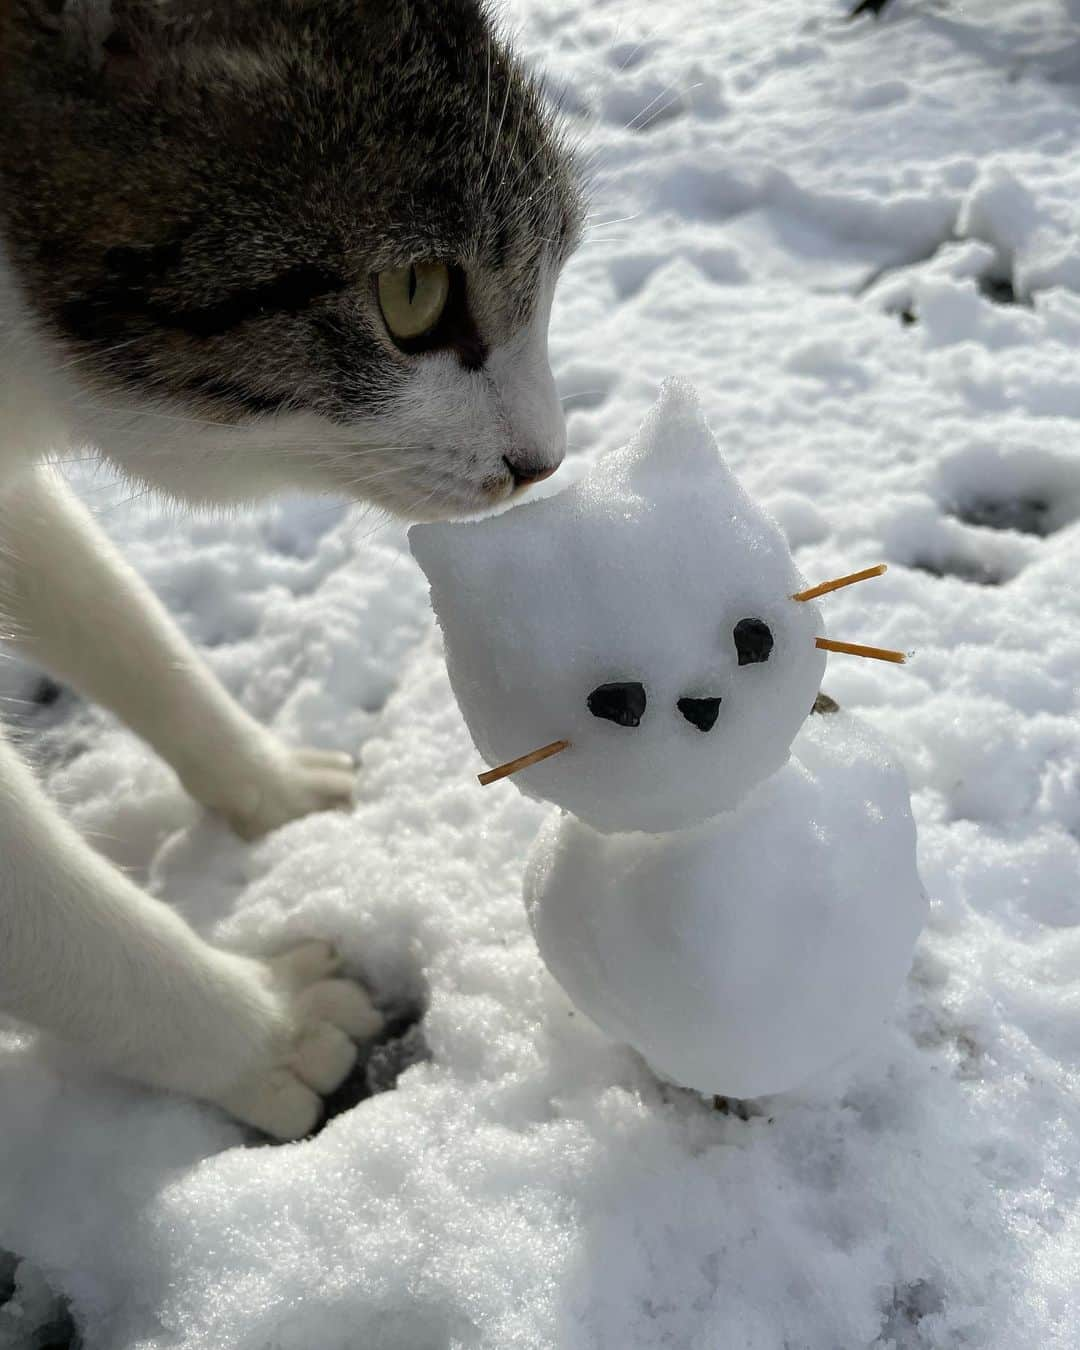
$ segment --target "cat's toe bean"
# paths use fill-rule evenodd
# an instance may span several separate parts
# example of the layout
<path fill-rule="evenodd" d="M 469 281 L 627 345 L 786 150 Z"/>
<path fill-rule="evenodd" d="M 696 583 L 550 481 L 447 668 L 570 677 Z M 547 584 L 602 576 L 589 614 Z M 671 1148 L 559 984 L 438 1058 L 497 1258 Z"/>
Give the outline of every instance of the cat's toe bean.
<path fill-rule="evenodd" d="M 358 1041 L 371 1040 L 384 1029 L 385 1018 L 372 1004 L 365 990 L 359 985 L 347 980 L 323 980 L 313 984 L 300 995 L 298 1002 L 307 1017 L 332 1023 Z"/>
<path fill-rule="evenodd" d="M 311 749 L 302 749 L 297 752 L 296 757 L 300 763 L 308 767 L 317 768 L 335 769 L 342 773 L 352 775 L 355 770 L 356 763 L 353 757 L 345 752 Z"/>
<path fill-rule="evenodd" d="M 310 940 L 284 952 L 269 962 L 277 978 L 298 988 L 326 980 L 339 969 L 341 964 L 340 958 L 333 944 L 322 940 Z"/>
<path fill-rule="evenodd" d="M 290 1067 L 299 1079 L 317 1092 L 323 1094 L 331 1092 L 343 1082 L 357 1059 L 357 1049 L 345 1032 L 327 1022 L 321 1022 L 304 1032 L 298 1041 Z"/>
<path fill-rule="evenodd" d="M 222 813 L 242 838 L 253 840 L 295 819 L 326 810 L 352 808 L 356 766 L 348 755 L 338 751 L 302 749 L 286 750 L 271 739 L 263 743 L 258 759 L 247 766 L 234 766 L 233 773 L 220 775 L 213 792 L 195 793 L 206 803 Z"/>
<path fill-rule="evenodd" d="M 331 768 L 308 769 L 311 776 L 311 786 L 316 799 L 316 809 L 338 809 L 347 810 L 352 807 L 354 795 L 354 776 L 351 770 L 347 771 Z"/>
<path fill-rule="evenodd" d="M 330 760 L 323 757 L 324 752 L 299 751 L 294 755 L 290 772 L 293 804 L 288 815 L 293 818 L 323 810 L 349 810 L 353 806 L 355 782 L 354 766 L 348 757 L 334 754 Z M 318 759 L 310 759 L 310 755 L 319 755 Z"/>
<path fill-rule="evenodd" d="M 250 1072 L 225 1094 L 211 1098 L 236 1118 L 279 1140 L 299 1139 L 309 1134 L 324 1116 L 321 1097 L 334 1092 L 348 1077 L 358 1058 L 357 1042 L 371 1041 L 383 1031 L 386 1019 L 373 1006 L 365 988 L 351 980 L 331 977 L 340 967 L 340 958 L 332 943 L 320 939 L 302 942 L 267 962 L 280 1017 L 267 1042 L 263 1069 Z"/>
<path fill-rule="evenodd" d="M 323 1116 L 323 1104 L 317 1093 L 307 1086 L 289 1069 L 282 1067 L 243 1082 L 220 1100 L 220 1105 L 237 1119 L 280 1141 L 300 1139 L 312 1132 Z"/>

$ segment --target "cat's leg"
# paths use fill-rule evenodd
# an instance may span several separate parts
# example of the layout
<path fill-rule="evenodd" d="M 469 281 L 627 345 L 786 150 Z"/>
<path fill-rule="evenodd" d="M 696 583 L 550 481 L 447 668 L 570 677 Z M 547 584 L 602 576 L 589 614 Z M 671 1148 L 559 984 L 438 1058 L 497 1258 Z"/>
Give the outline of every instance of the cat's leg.
<path fill-rule="evenodd" d="M 0 608 L 19 646 L 47 669 L 110 708 L 173 766 L 187 790 L 201 803 L 221 813 L 242 836 L 252 838 L 309 812 L 349 804 L 353 783 L 352 760 L 338 752 L 288 749 L 239 707 L 226 693 L 178 630 L 160 602 L 101 533 L 86 510 L 52 472 L 39 468 L 24 473 L 0 495 Z"/>
<path fill-rule="evenodd" d="M 30 772 L 6 743 L 0 742 L 0 1010 L 84 1047 L 97 1063 L 126 1077 L 217 1103 L 232 1114 L 279 1138 L 302 1137 L 316 1124 L 322 1111 L 319 1094 L 331 1092 L 347 1075 L 356 1057 L 352 1040 L 375 1036 L 383 1022 L 360 986 L 332 977 L 337 964 L 328 943 L 309 943 L 267 963 L 211 948 L 166 906 L 148 896 L 88 846 L 45 797 Z"/>

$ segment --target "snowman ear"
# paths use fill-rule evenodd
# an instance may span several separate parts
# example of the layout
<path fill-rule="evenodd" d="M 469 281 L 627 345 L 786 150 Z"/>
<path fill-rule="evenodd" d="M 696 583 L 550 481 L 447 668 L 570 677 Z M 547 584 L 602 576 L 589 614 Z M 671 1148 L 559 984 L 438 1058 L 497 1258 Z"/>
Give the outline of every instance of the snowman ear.
<path fill-rule="evenodd" d="M 455 611 L 473 606 L 482 607 L 493 578 L 504 569 L 507 552 L 514 547 L 513 535 L 507 536 L 505 516 L 480 521 L 424 523 L 414 525 L 408 532 L 408 540 L 413 556 L 427 577 L 436 614 L 441 617 L 445 602 L 452 602 Z M 505 515 L 512 516 L 528 508 L 519 507 Z"/>
<path fill-rule="evenodd" d="M 680 476 L 692 482 L 711 481 L 715 486 L 718 478 L 731 487 L 735 482 L 721 455 L 715 438 L 707 423 L 695 390 L 686 380 L 669 377 L 662 386 L 660 396 L 631 442 L 614 456 L 616 462 L 620 460 L 629 482 L 644 486 L 658 473 L 669 479 Z"/>
<path fill-rule="evenodd" d="M 470 547 L 470 525 L 445 522 L 415 524 L 408 530 L 408 540 L 411 552 L 433 587 L 439 584 L 447 573 L 459 573 L 468 563 L 473 551 Z"/>

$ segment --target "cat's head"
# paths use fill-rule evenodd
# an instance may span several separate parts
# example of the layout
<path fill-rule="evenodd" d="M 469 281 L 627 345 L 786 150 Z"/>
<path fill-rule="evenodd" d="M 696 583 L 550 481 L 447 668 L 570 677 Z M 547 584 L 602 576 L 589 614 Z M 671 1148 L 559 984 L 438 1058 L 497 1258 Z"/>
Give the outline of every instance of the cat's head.
<path fill-rule="evenodd" d="M 547 322 L 556 278 L 581 229 L 581 194 L 572 156 L 541 95 L 495 31 L 480 0 L 228 0 L 0 0 L 0 271 L 5 254 L 21 321 L 79 435 L 95 441 L 129 472 L 187 498 L 242 498 L 285 485 L 342 490 L 417 520 L 483 509 L 559 466 L 566 434 L 547 359 Z"/>
<path fill-rule="evenodd" d="M 475 524 L 418 525 L 409 533 L 413 551 L 431 582 L 433 604 L 444 635 L 451 682 L 474 740 L 487 763 L 497 765 L 551 742 L 569 740 L 571 749 L 514 776 L 527 794 L 552 800 L 602 830 L 670 830 L 696 824 L 734 805 L 781 766 L 818 693 L 826 659 L 814 642 L 823 631 L 819 606 L 792 598 L 804 586 L 780 530 L 751 500 L 726 468 L 689 386 L 671 381 L 632 444 L 602 459 L 590 474 L 565 492 Z"/>

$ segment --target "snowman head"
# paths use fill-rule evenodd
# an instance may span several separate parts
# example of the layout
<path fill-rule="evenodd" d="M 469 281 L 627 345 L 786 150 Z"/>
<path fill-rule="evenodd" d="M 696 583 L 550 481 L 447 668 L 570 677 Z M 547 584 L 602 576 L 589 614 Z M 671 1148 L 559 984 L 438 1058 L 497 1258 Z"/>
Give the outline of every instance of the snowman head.
<path fill-rule="evenodd" d="M 430 581 L 433 605 L 443 632 L 451 683 L 476 745 L 489 764 L 499 764 L 552 741 L 568 740 L 571 749 L 515 775 L 527 795 L 551 800 L 602 831 L 664 831 L 690 826 L 736 806 L 749 791 L 781 767 L 819 689 L 826 659 L 814 642 L 824 629 L 817 605 L 792 599 L 803 584 L 779 527 L 752 502 L 725 465 L 689 385 L 670 380 L 632 443 L 602 459 L 588 476 L 563 493 L 479 522 L 414 526 L 410 546 Z"/>

